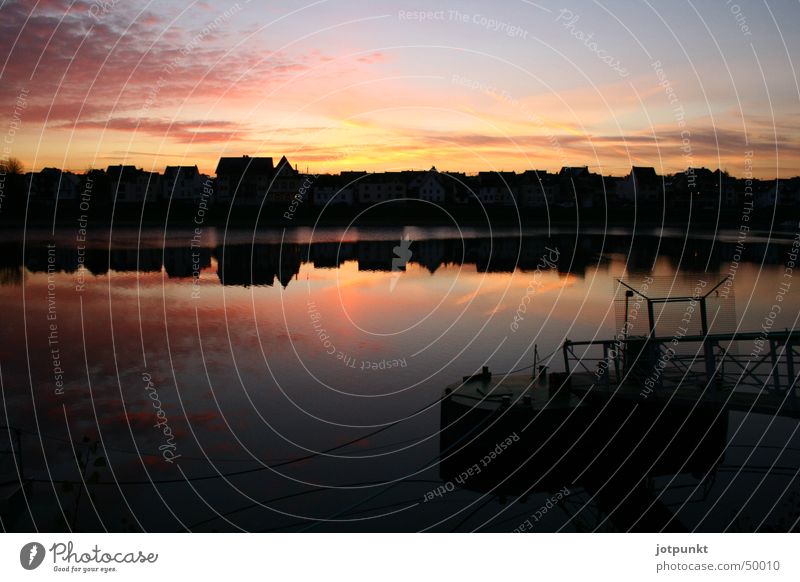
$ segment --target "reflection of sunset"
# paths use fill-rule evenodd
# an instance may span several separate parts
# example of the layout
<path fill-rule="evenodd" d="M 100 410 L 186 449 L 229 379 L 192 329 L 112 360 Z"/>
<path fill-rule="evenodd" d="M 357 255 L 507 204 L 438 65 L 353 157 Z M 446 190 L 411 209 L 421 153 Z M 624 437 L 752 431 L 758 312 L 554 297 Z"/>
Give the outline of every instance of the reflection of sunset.
<path fill-rule="evenodd" d="M 434 229 L 439 238 L 418 227 L 406 271 L 391 271 L 392 250 L 402 231 L 371 232 L 371 238 L 354 237 L 341 245 L 308 244 L 310 234 L 292 233 L 293 243 L 281 245 L 281 238 L 248 246 L 242 233 L 230 233 L 236 244 L 208 248 L 197 297 L 192 300 L 191 254 L 181 247 L 158 248 L 158 234 L 146 234 L 140 251 L 124 246 L 94 264 L 114 264 L 114 270 L 87 278 L 84 292 L 75 291 L 76 274 L 61 270 L 73 263 L 73 251 L 64 240 L 54 274 L 42 272 L 44 242 L 27 245 L 24 266 L 0 288 L 0 304 L 6 306 L 0 340 L 4 400 L 11 422 L 33 430 L 35 417 L 48 434 L 102 439 L 107 446 L 143 454 L 110 451 L 116 476 L 129 479 L 174 478 L 173 469 L 159 459 L 160 434 L 154 430 L 154 409 L 143 387 L 142 374 L 151 377 L 189 474 L 213 472 L 199 460 L 205 454 L 236 467 L 262 459 L 282 460 L 305 457 L 307 448 L 324 449 L 401 419 L 440 397 L 443 386 L 488 364 L 493 373 L 532 365 L 534 345 L 540 356 L 554 352 L 550 371 L 560 371 L 560 347 L 566 338 L 612 337 L 615 329 L 615 276 L 634 276 L 651 263 L 656 243 L 662 251 L 654 273 L 692 282 L 697 273 L 690 268 L 676 272 L 674 265 L 687 249 L 701 248 L 707 241 L 644 237 L 638 240 L 642 255 L 620 253 L 631 242 L 623 233 L 552 237 L 456 238 L 454 230 Z M 783 271 L 780 251 L 765 264 L 740 263 L 736 284 L 756 291 L 738 315 L 744 327 L 758 325 Z M 436 407 L 408 430 L 355 442 L 346 451 L 369 453 L 422 435 L 436 435 L 439 411 Z M 60 362 L 64 370 L 64 394 L 57 395 L 52 374 L 47 296 L 49 279 L 54 282 Z M 324 469 L 311 459 L 292 466 L 290 476 L 307 475 L 323 484 L 331 483 L 330 463 L 347 463 L 325 459 Z M 559 248 L 559 258 L 550 270 L 534 270 L 544 248 Z M 408 452 L 415 466 L 431 458 L 427 442 Z M 55 450 L 50 461 L 59 476 L 70 470 L 62 451 Z M 381 472 L 397 471 L 394 455 L 388 468 L 376 457 Z M 337 247 L 349 258 L 337 263 L 330 253 Z M 725 272 L 729 264 L 717 259 L 710 270 Z M 712 241 L 724 251 L 736 242 Z M 531 268 L 514 269 L 517 258 Z M 139 263 L 146 263 L 150 271 L 136 271 Z M 253 487 L 264 489 L 256 476 Z"/>

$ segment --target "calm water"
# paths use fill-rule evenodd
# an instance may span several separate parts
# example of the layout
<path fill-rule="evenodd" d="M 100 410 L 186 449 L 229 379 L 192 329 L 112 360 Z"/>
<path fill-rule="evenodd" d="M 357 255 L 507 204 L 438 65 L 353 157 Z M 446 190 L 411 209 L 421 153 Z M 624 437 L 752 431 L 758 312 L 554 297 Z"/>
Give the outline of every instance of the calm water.
<path fill-rule="evenodd" d="M 689 238 L 680 233 L 526 232 L 441 229 L 366 229 L 257 232 L 204 229 L 192 244 L 192 231 L 122 230 L 83 243 L 72 229 L 7 234 L 0 242 L 0 353 L 3 423 L 20 429 L 24 477 L 34 482 L 18 515 L 6 518 L 5 529 L 152 530 L 468 530 L 513 531 L 563 487 L 570 489 L 569 505 L 547 512 L 535 525 L 538 531 L 615 528 L 599 514 L 591 496 L 567 474 L 525 496 L 489 493 L 467 483 L 424 503 L 427 494 L 444 483 L 440 468 L 442 411 L 437 401 L 444 387 L 487 365 L 496 373 L 531 365 L 535 346 L 543 357 L 556 350 L 565 339 L 611 338 L 615 332 L 615 279 L 651 274 L 680 285 L 735 273 L 736 318 L 743 330 L 760 327 L 783 278 L 791 239 L 749 235 L 741 261 L 736 263 L 736 234 Z M 797 422 L 731 413 L 726 431 L 729 442 L 712 479 L 685 474 L 653 480 L 665 503 L 678 512 L 678 520 L 690 529 L 784 529 L 797 517 Z M 800 287 L 788 291 L 774 329 L 794 328 L 800 305 Z M 3 472 L 17 478 L 12 456 L 3 456 Z M 555 352 L 550 371 L 564 370 L 560 352 Z M 9 451 L 8 434 L 3 429 L 3 450 Z"/>

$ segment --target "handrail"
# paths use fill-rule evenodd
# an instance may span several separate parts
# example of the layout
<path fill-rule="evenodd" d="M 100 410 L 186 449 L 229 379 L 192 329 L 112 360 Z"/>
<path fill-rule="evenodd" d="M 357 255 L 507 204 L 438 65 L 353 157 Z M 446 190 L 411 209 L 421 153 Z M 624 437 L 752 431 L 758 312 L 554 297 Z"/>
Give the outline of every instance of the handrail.
<path fill-rule="evenodd" d="M 684 336 L 676 339 L 681 342 L 702 342 L 707 341 L 722 342 L 726 340 L 733 341 L 745 341 L 749 339 L 795 339 L 800 343 L 800 330 L 787 331 L 778 332 L 741 332 L 716 334 Z M 598 340 L 585 340 L 579 341 L 565 340 L 565 344 L 576 346 L 583 345 L 598 345 L 620 343 L 624 343 L 631 340 L 644 340 L 648 339 L 656 343 L 664 343 L 673 341 L 673 336 L 655 336 L 643 335 L 641 336 L 627 336 L 627 338 Z"/>
<path fill-rule="evenodd" d="M 726 385 L 733 388 L 744 387 L 768 388 L 781 393 L 788 392 L 794 402 L 800 385 L 800 330 L 766 332 L 747 332 L 668 337 L 644 335 L 579 341 L 565 340 L 562 346 L 565 370 L 569 374 L 574 374 L 581 368 L 588 373 L 593 373 L 586 363 L 597 362 L 596 381 L 607 387 L 611 381 L 611 370 L 615 372 L 614 384 L 619 384 L 624 380 L 641 382 L 655 389 L 664 388 L 666 379 L 669 386 L 682 383 L 686 378 L 704 376 L 708 386 L 716 389 L 724 387 L 726 378 L 735 380 Z M 760 340 L 759 350 L 748 355 L 736 353 L 725 348 L 725 343 Z M 703 344 L 694 354 L 681 353 L 674 348 L 683 344 Z M 602 356 L 594 357 L 597 352 L 589 354 L 589 347 L 602 347 Z M 585 347 L 582 354 L 575 354 L 575 347 Z M 734 366 L 726 372 L 726 361 Z M 624 368 L 620 374 L 620 365 Z"/>

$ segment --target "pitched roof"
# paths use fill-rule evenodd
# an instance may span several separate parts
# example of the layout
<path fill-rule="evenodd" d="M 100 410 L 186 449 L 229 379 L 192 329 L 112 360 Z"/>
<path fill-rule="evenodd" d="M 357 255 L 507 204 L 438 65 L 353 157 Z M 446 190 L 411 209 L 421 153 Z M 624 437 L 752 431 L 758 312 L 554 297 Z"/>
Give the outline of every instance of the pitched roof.
<path fill-rule="evenodd" d="M 240 176 L 246 173 L 251 174 L 258 174 L 272 176 L 274 172 L 273 159 L 270 157 L 251 157 L 246 155 L 241 157 L 224 157 L 220 158 L 215 172 L 217 176 L 224 175 L 231 175 Z"/>
<path fill-rule="evenodd" d="M 631 175 L 635 177 L 637 184 L 641 187 L 657 187 L 661 184 L 661 180 L 653 167 L 639 167 L 633 166 L 631 169 Z"/>

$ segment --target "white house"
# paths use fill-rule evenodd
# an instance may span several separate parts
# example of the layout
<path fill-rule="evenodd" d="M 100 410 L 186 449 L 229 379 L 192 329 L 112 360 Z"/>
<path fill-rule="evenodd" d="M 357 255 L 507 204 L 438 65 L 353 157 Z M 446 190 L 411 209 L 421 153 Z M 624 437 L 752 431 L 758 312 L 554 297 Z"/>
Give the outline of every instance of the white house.
<path fill-rule="evenodd" d="M 434 166 L 430 171 L 426 172 L 422 177 L 417 186 L 417 197 L 422 200 L 436 204 L 445 204 L 447 196 L 447 188 L 443 182 L 447 179 L 438 172 Z"/>

